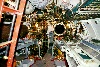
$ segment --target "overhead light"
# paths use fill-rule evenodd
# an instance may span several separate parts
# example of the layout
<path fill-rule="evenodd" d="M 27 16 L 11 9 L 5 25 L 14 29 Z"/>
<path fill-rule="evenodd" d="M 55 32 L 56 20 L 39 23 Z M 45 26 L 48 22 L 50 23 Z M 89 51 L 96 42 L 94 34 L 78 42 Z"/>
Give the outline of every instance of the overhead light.
<path fill-rule="evenodd" d="M 8 57 L 6 56 L 2 57 L 5 59 L 8 59 Z"/>
<path fill-rule="evenodd" d="M 67 2 L 67 0 L 62 0 L 65 2 Z"/>

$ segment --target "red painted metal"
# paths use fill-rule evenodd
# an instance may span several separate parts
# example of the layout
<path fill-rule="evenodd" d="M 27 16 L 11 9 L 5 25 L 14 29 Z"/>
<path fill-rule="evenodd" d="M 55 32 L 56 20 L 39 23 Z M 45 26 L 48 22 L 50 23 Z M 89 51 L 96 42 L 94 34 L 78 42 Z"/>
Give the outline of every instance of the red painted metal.
<path fill-rule="evenodd" d="M 0 21 L 1 23 L 2 14 L 4 2 L 4 0 L 0 0 Z"/>
<path fill-rule="evenodd" d="M 16 14 L 17 14 L 21 13 L 17 10 L 10 8 L 6 6 L 3 6 L 3 12 L 8 12 Z"/>
<path fill-rule="evenodd" d="M 17 14 L 16 22 L 15 25 L 13 34 L 12 39 L 13 40 L 15 41 L 11 43 L 9 54 L 7 63 L 7 67 L 12 67 L 13 59 L 16 45 L 19 31 L 21 23 L 21 21 L 23 13 L 25 6 L 26 0 L 22 0 L 20 1 L 19 10 L 21 13 Z"/>
<path fill-rule="evenodd" d="M 8 7 L 7 6 L 4 6 L 4 0 L 0 0 L 0 22 L 1 22 L 1 18 L 2 18 L 2 12 L 10 12 L 11 13 L 17 14 L 16 23 L 15 23 L 14 32 L 13 32 L 12 41 L 5 42 L 0 44 L 2 44 L 2 46 L 0 46 L 0 47 L 7 46 L 7 44 L 11 43 L 11 45 L 10 45 L 10 51 L 9 51 L 8 61 L 7 61 L 7 67 L 12 67 L 12 63 L 13 63 L 13 57 L 14 57 L 15 47 L 16 47 L 17 39 L 18 38 L 18 33 L 19 33 L 20 25 L 21 25 L 21 19 L 22 19 L 23 11 L 24 11 L 25 5 L 26 4 L 26 0 L 22 0 L 20 1 L 19 10 L 15 10 Z M 13 42 L 12 42 L 13 41 Z"/>

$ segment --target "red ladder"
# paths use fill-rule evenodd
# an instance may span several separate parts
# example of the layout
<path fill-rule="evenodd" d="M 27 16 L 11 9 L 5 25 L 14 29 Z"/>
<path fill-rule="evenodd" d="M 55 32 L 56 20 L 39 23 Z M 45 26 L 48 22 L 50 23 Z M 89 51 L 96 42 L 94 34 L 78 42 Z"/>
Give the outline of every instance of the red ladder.
<path fill-rule="evenodd" d="M 4 0 L 0 0 L 0 23 L 1 21 L 3 11 L 4 12 L 8 12 L 12 13 L 17 14 L 17 16 L 14 28 L 12 39 L 11 41 L 7 41 L 7 42 L 0 43 L 0 48 L 1 48 L 8 45 L 9 44 L 11 44 L 10 47 L 8 59 L 7 63 L 7 67 L 12 67 L 13 59 L 16 45 L 18 36 L 21 23 L 21 21 L 24 10 L 26 2 L 26 0 L 18 0 L 20 1 L 18 10 L 12 9 L 6 6 L 4 6 Z"/>

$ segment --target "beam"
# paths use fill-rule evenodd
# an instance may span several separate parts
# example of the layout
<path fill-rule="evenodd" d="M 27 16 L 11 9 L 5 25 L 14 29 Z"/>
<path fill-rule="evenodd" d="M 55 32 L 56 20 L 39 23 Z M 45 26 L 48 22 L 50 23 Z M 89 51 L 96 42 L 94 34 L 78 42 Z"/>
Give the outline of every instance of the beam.
<path fill-rule="evenodd" d="M 17 10 L 13 9 L 6 6 L 3 6 L 3 12 L 8 12 L 16 14 L 21 13 Z"/>

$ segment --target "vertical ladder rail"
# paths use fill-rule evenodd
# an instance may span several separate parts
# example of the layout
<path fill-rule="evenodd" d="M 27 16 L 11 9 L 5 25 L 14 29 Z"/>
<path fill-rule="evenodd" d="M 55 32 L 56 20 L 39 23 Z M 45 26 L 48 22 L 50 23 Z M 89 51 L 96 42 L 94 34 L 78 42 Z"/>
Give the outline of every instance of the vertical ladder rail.
<path fill-rule="evenodd" d="M 26 0 L 18 0 L 20 1 L 19 8 L 18 10 L 12 9 L 6 6 L 4 6 L 4 0 L 0 0 L 0 21 L 1 23 L 2 14 L 3 10 L 4 12 L 8 12 L 12 13 L 17 14 L 17 16 L 15 24 L 12 38 L 11 42 L 7 41 L 9 42 L 5 42 L 1 44 L 3 45 L 0 45 L 1 47 L 6 46 L 8 46 L 6 45 L 10 43 L 11 44 L 10 47 L 8 59 L 7 63 L 7 67 L 12 67 L 13 60 L 15 49 L 17 42 L 19 31 L 21 23 L 21 21 L 24 10 L 26 2 Z M 13 42 L 12 43 L 12 41 L 13 41 Z"/>
<path fill-rule="evenodd" d="M 21 23 L 21 21 L 23 13 L 25 6 L 26 0 L 21 0 L 19 5 L 19 9 L 20 13 L 18 14 L 17 15 L 16 21 L 13 34 L 12 39 L 13 40 L 15 41 L 11 43 L 9 54 L 7 63 L 7 67 L 12 67 L 13 59 L 16 45 L 18 36 Z"/>
<path fill-rule="evenodd" d="M 8 41 L 10 41 L 11 40 L 14 28 L 14 26 L 15 22 L 14 24 L 16 17 L 15 13 L 13 16 L 13 18 L 11 24 L 10 33 L 9 34 Z M 15 0 L 16 5 L 15 10 L 17 10 L 18 9 L 19 1 L 20 0 Z M 5 56 L 7 56 L 8 55 L 8 51 L 10 47 L 9 44 L 6 48 Z"/>
<path fill-rule="evenodd" d="M 0 0 L 0 21 L 1 23 L 2 14 L 4 2 L 4 0 Z"/>

